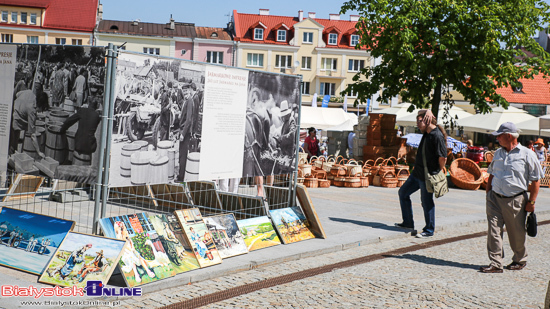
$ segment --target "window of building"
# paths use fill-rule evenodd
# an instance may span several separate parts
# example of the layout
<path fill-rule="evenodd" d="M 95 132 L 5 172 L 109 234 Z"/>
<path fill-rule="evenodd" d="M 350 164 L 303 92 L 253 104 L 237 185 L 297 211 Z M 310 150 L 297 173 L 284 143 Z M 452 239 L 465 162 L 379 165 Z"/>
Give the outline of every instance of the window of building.
<path fill-rule="evenodd" d="M 288 31 L 284 30 L 278 30 L 277 33 L 277 41 L 281 42 L 285 42 L 286 40 L 286 32 Z"/>
<path fill-rule="evenodd" d="M 321 70 L 329 70 L 336 71 L 337 67 L 337 59 L 335 58 L 322 58 L 321 61 Z"/>
<path fill-rule="evenodd" d="M 351 36 L 349 45 L 351 46 L 355 46 L 355 45 L 359 44 L 359 36 L 356 34 L 352 34 Z"/>
<path fill-rule="evenodd" d="M 210 63 L 221 64 L 223 63 L 223 52 L 219 51 L 207 51 L 207 57 L 206 62 Z"/>
<path fill-rule="evenodd" d="M 32 44 L 38 44 L 38 36 L 27 36 L 27 43 Z"/>
<path fill-rule="evenodd" d="M 8 11 L 2 11 L 1 14 L 1 21 L 4 22 L 8 22 Z"/>
<path fill-rule="evenodd" d="M 331 45 L 337 45 L 337 39 L 338 35 L 335 33 L 329 33 L 328 40 L 328 44 Z"/>
<path fill-rule="evenodd" d="M 31 13 L 30 16 L 30 24 L 35 25 L 36 25 L 37 21 L 37 14 L 35 13 Z"/>
<path fill-rule="evenodd" d="M 275 67 L 278 68 L 291 68 L 292 56 L 288 55 L 276 55 L 276 60 Z"/>
<path fill-rule="evenodd" d="M 313 43 L 313 32 L 304 32 L 303 35 L 303 43 Z"/>
<path fill-rule="evenodd" d="M 302 57 L 302 69 L 310 70 L 311 68 L 311 62 L 312 58 L 310 57 Z"/>
<path fill-rule="evenodd" d="M 11 22 L 13 23 L 17 23 L 18 21 L 18 12 L 11 12 Z"/>
<path fill-rule="evenodd" d="M 356 60 L 350 59 L 349 62 L 348 71 L 353 72 L 357 72 L 363 68 L 364 68 L 364 60 Z"/>
<path fill-rule="evenodd" d="M 263 67 L 263 54 L 249 53 L 247 55 L 247 66 L 250 66 Z"/>
<path fill-rule="evenodd" d="M 61 45 L 65 45 L 66 43 L 66 38 L 56 38 L 56 44 Z"/>
<path fill-rule="evenodd" d="M 310 82 L 302 82 L 301 87 L 301 94 L 309 95 L 310 93 Z"/>
<path fill-rule="evenodd" d="M 254 40 L 263 40 L 264 29 L 262 28 L 255 28 L 254 31 Z"/>
<path fill-rule="evenodd" d="M 144 47 L 143 50 L 144 53 L 149 54 L 156 55 L 160 55 L 160 48 L 152 48 Z"/>
<path fill-rule="evenodd" d="M 20 18 L 21 16 L 21 20 L 20 22 L 24 24 L 28 23 L 27 22 L 27 13 L 25 12 L 21 12 Z"/>
<path fill-rule="evenodd" d="M 320 91 L 321 95 L 329 95 L 334 96 L 335 94 L 336 84 L 334 83 L 327 83 L 321 82 L 320 85 Z"/>
<path fill-rule="evenodd" d="M 72 39 L 72 45 L 82 45 L 82 39 Z"/>
<path fill-rule="evenodd" d="M 7 43 L 13 43 L 13 34 L 1 34 L 1 39 L 2 41 L 0 42 Z"/>

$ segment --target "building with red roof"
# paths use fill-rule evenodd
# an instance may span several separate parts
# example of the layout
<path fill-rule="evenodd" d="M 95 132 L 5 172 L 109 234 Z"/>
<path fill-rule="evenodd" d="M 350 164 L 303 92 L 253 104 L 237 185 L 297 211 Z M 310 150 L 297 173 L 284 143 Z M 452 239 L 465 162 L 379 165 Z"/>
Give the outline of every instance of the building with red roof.
<path fill-rule="evenodd" d="M 98 14 L 100 14 L 101 10 L 98 0 L 0 0 L 0 24 L 1 42 L 8 43 L 29 43 L 52 44 L 94 45 L 93 33 L 96 26 Z"/>
<path fill-rule="evenodd" d="M 349 20 L 341 20 L 339 14 L 330 14 L 329 19 L 317 18 L 315 13 L 309 12 L 305 17 L 303 11 L 299 11 L 297 16 L 279 16 L 271 15 L 267 9 L 260 9 L 259 14 L 239 13 L 234 9 L 232 19 L 234 40 L 236 41 L 235 60 L 235 66 L 270 72 L 280 72 L 288 74 L 301 74 L 303 79 L 302 94 L 302 100 L 304 104 L 311 105 L 315 93 L 320 98 L 328 94 L 332 98 L 341 97 L 340 92 L 344 90 L 348 84 L 352 82 L 352 78 L 364 67 L 371 65 L 372 60 L 367 50 L 354 48 L 360 39 L 355 26 L 359 19 L 358 15 L 351 15 Z M 347 99 L 351 107 L 354 102 L 355 96 L 351 95 Z M 341 103 L 332 105 L 341 107 Z"/>

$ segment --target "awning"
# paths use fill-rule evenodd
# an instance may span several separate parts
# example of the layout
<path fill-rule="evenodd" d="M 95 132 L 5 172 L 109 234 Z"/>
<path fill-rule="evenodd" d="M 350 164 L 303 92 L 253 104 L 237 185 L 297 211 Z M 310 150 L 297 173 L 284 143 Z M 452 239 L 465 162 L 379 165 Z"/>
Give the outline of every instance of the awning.
<path fill-rule="evenodd" d="M 349 120 L 352 126 L 358 123 L 358 118 L 356 114 L 344 112 L 342 108 L 325 108 L 315 107 L 301 106 L 301 118 L 300 127 L 303 128 L 315 127 L 317 129 L 325 130 L 329 128 L 337 126 L 343 124 Z"/>

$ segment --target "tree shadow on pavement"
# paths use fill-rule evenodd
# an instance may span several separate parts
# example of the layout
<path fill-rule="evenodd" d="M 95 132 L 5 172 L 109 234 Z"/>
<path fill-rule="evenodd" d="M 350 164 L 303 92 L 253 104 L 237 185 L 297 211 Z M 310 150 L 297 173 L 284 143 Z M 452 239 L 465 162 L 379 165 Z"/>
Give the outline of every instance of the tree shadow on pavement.
<path fill-rule="evenodd" d="M 329 217 L 329 220 L 342 223 L 350 223 L 362 226 L 380 229 L 392 231 L 400 231 L 405 233 L 409 233 L 412 231 L 410 230 L 404 229 L 378 222 L 372 222 L 364 221 L 349 219 L 339 218 Z"/>
<path fill-rule="evenodd" d="M 466 269 L 473 269 L 478 270 L 480 266 L 479 265 L 467 264 L 451 261 L 428 257 L 423 255 L 413 254 L 405 254 L 401 255 L 384 255 L 384 257 L 389 258 L 404 259 L 408 259 L 417 262 L 432 265 L 444 266 L 448 266 Z"/>

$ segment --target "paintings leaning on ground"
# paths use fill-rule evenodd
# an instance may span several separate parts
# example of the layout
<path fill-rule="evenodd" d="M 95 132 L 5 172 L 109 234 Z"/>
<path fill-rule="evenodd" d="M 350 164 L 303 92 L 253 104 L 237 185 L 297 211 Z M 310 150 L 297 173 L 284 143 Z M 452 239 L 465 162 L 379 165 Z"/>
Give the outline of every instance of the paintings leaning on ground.
<path fill-rule="evenodd" d="M 207 180 L 289 173 L 294 170 L 299 100 L 299 77 L 286 75 L 251 71 L 242 69 L 126 52 L 120 52 L 118 59 L 116 82 L 115 119 L 113 127 L 110 186 L 123 186 L 201 180 Z"/>
<path fill-rule="evenodd" d="M 120 260 L 119 265 L 128 286 L 132 287 L 167 278 L 176 275 L 176 270 L 175 265 L 171 262 L 153 225 L 145 213 L 139 213 L 137 214 L 120 216 L 100 219 L 100 226 L 105 236 L 123 240 L 129 240 L 129 244 L 124 250 Z"/>
<path fill-rule="evenodd" d="M 270 220 L 267 216 L 262 216 L 248 219 L 238 220 L 237 224 L 244 238 L 245 243 L 247 247 L 248 251 L 251 251 L 282 244 Z"/>
<path fill-rule="evenodd" d="M 213 238 L 215 244 L 222 258 L 226 258 L 242 254 L 249 253 L 243 237 L 240 231 L 235 218 L 234 214 L 223 214 L 218 216 L 205 217 L 204 221 Z"/>
<path fill-rule="evenodd" d="M 4 117 L 0 129 L 1 133 L 0 154 L 0 173 L 7 169 L 21 174 L 38 175 L 84 183 L 95 183 L 97 178 L 101 115 L 103 100 L 105 73 L 105 48 L 99 47 L 44 45 L 19 45 L 1 44 L 0 49 L 0 109 Z"/>
<path fill-rule="evenodd" d="M 190 209 L 178 210 L 173 213 L 179 221 L 187 241 L 191 246 L 195 256 L 201 268 L 211 266 L 222 262 L 219 252 L 207 227 L 198 208 L 192 208 Z"/>
<path fill-rule="evenodd" d="M 277 230 L 281 236 L 285 244 L 291 243 L 313 238 L 316 238 L 309 229 L 309 223 L 299 207 L 297 206 L 287 208 L 270 210 L 270 214 Z"/>
<path fill-rule="evenodd" d="M 39 279 L 39 282 L 53 285 L 69 287 L 74 286 L 85 287 L 88 280 L 100 281 L 106 285 L 119 260 L 122 253 L 127 245 L 127 241 L 93 235 L 70 232 L 61 244 L 55 255 L 48 264 L 44 272 Z"/>
<path fill-rule="evenodd" d="M 21 270 L 38 275 L 42 274 L 46 266 L 58 248 L 65 238 L 68 232 L 72 230 L 75 222 L 62 219 L 19 210 L 6 207 L 2 207 L 0 214 L 0 265 L 6 266 Z"/>

